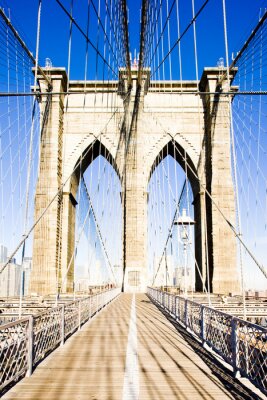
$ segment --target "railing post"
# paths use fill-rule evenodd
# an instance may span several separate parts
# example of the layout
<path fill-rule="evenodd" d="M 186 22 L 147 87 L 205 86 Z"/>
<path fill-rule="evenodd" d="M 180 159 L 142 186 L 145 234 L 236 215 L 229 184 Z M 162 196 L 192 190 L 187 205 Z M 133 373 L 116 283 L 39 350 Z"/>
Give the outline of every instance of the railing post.
<path fill-rule="evenodd" d="M 34 346 L 33 321 L 33 315 L 29 316 L 29 321 L 27 333 L 28 349 L 28 355 L 27 359 L 28 364 L 27 375 L 28 377 L 32 375 L 33 364 L 34 350 Z"/>
<path fill-rule="evenodd" d="M 231 342 L 232 360 L 233 372 L 235 377 L 239 376 L 238 375 L 238 363 L 239 351 L 238 347 L 239 347 L 238 341 L 237 328 L 237 320 L 233 317 L 231 321 Z"/>
<path fill-rule="evenodd" d="M 180 321 L 181 320 L 180 311 L 180 307 L 181 301 L 180 303 L 180 298 L 177 297 L 177 304 L 178 302 L 177 307 L 177 320 Z"/>
<path fill-rule="evenodd" d="M 168 309 L 168 295 L 166 291 L 165 293 L 165 306 L 166 312 Z"/>
<path fill-rule="evenodd" d="M 186 298 L 185 300 L 185 325 L 187 329 L 188 326 L 188 302 Z"/>
<path fill-rule="evenodd" d="M 98 292 L 96 295 L 96 315 L 98 312 Z"/>
<path fill-rule="evenodd" d="M 82 329 L 81 328 L 81 300 L 79 300 L 78 307 L 78 330 Z"/>
<path fill-rule="evenodd" d="M 61 345 L 64 345 L 65 337 L 65 307 L 66 306 L 62 305 L 61 312 Z"/>
<path fill-rule="evenodd" d="M 102 299 L 102 292 L 100 292 L 98 298 L 98 311 L 102 310 L 101 309 Z"/>
<path fill-rule="evenodd" d="M 168 302 L 168 296 L 166 292 L 165 293 L 165 310 L 169 309 L 168 308 L 168 304 L 167 306 Z"/>
<path fill-rule="evenodd" d="M 92 312 L 92 297 L 90 294 L 89 303 L 89 318 L 91 318 Z"/>
<path fill-rule="evenodd" d="M 178 302 L 178 298 L 179 297 L 175 296 L 175 310 L 174 315 L 175 313 L 175 319 L 178 320 L 178 306 L 177 308 Z"/>
<path fill-rule="evenodd" d="M 205 334 L 205 306 L 201 305 L 201 322 L 200 320 L 201 326 L 200 337 L 202 341 L 202 344 L 206 343 L 205 342 L 206 335 Z"/>

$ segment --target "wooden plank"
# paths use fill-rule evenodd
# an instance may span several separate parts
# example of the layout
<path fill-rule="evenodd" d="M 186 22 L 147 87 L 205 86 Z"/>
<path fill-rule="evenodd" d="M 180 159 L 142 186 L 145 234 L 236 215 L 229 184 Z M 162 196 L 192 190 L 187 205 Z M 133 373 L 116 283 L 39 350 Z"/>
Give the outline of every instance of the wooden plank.
<path fill-rule="evenodd" d="M 2 398 L 12 400 L 113 400 L 122 399 L 123 387 L 132 295 L 123 293 L 119 298 L 106 307 L 98 316 L 88 323 L 62 346 L 55 351 L 41 363 L 29 378 L 25 378 L 7 393 Z M 214 400 L 226 399 L 259 398 L 247 389 L 239 382 L 233 379 L 224 367 L 218 366 L 215 359 L 199 345 L 187 339 L 182 332 L 177 330 L 145 295 L 136 295 L 136 313 L 139 383 L 139 400 L 203 399 Z"/>

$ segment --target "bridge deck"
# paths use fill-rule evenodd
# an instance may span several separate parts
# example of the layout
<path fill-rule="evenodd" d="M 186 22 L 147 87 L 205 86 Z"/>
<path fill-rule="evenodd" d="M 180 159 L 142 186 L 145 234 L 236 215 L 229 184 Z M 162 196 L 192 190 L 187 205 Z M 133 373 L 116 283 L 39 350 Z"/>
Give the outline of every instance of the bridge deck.
<path fill-rule="evenodd" d="M 217 361 L 181 328 L 173 325 L 150 301 L 145 295 L 136 295 L 133 302 L 133 295 L 123 294 L 113 302 L 94 319 L 83 326 L 81 330 L 68 340 L 64 346 L 59 348 L 42 362 L 36 369 L 31 377 L 25 378 L 12 389 L 4 395 L 2 399 L 69 400 L 141 399 L 195 399 L 242 399 L 259 398 L 238 381 L 233 379 L 224 367 L 220 365 Z M 135 366 L 134 351 L 135 332 L 137 332 L 138 362 Z M 130 381 L 125 378 L 125 365 L 127 365 Z M 126 381 L 130 387 L 127 395 Z M 129 339 L 129 325 L 132 332 Z M 135 309 L 131 303 L 135 302 Z"/>

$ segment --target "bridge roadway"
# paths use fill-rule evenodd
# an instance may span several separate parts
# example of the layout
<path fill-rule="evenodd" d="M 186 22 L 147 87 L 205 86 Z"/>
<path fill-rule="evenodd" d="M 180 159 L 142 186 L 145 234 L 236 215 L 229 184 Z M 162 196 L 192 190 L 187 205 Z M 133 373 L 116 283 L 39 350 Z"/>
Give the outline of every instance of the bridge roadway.
<path fill-rule="evenodd" d="M 66 400 L 134 400 L 193 399 L 250 399 L 259 397 L 239 380 L 232 378 L 228 370 L 223 366 L 206 350 L 181 327 L 167 319 L 149 299 L 146 295 L 121 294 L 118 298 L 105 308 L 91 321 L 87 323 L 61 347 L 48 356 L 35 370 L 32 376 L 25 378 L 3 396 L 3 399 Z"/>

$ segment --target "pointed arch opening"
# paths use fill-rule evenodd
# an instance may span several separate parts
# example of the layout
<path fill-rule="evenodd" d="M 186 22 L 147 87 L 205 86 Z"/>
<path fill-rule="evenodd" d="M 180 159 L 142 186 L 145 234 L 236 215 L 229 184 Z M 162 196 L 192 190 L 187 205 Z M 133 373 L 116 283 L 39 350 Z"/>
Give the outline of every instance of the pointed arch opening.
<path fill-rule="evenodd" d="M 148 268 L 150 283 L 156 286 L 175 286 L 183 293 L 190 291 L 203 291 L 203 285 L 208 286 L 205 261 L 205 238 L 203 232 L 203 210 L 201 210 L 200 187 L 197 170 L 188 152 L 176 141 L 172 140 L 163 146 L 155 158 L 150 170 L 148 182 Z M 190 223 L 184 222 L 190 219 Z"/>
<path fill-rule="evenodd" d="M 121 286 L 122 276 L 122 215 L 121 192 L 121 180 L 115 159 L 110 152 L 99 140 L 95 140 L 82 153 L 76 163 L 70 182 L 70 189 L 62 203 L 62 247 L 62 291 L 88 292 L 96 286 Z"/>

